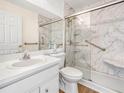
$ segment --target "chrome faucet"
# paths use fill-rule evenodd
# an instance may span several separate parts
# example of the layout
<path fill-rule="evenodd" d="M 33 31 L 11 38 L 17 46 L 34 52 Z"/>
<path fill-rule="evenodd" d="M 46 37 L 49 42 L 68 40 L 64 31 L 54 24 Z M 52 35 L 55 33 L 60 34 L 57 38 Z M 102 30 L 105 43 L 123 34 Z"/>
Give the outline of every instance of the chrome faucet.
<path fill-rule="evenodd" d="M 57 44 L 52 44 L 54 45 L 53 48 L 54 46 L 53 50 L 54 48 L 53 52 L 56 53 L 57 51 Z"/>
<path fill-rule="evenodd" d="M 25 50 L 23 57 L 22 58 L 23 60 L 27 60 L 30 59 L 30 54 L 26 51 Z"/>

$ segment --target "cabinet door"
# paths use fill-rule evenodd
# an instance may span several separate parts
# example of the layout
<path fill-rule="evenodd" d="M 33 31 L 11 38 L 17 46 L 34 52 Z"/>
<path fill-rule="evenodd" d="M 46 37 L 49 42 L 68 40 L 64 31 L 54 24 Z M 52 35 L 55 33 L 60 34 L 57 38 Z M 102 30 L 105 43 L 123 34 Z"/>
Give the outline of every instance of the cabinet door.
<path fill-rule="evenodd" d="M 48 83 L 43 86 L 41 86 L 41 88 L 40 91 L 41 89 L 40 93 L 59 93 L 59 82 L 58 77 L 55 77 L 55 78 L 47 82 Z"/>

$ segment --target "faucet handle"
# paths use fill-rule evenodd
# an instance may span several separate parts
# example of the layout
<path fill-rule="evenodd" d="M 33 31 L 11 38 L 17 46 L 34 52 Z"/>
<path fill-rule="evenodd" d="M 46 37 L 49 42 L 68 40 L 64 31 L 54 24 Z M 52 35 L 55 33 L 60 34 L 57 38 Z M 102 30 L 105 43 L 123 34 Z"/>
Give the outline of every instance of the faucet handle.
<path fill-rule="evenodd" d="M 27 59 L 30 59 L 31 58 L 29 53 L 28 55 L 27 53 Z"/>
<path fill-rule="evenodd" d="M 30 59 L 30 55 L 27 50 L 24 51 L 23 60 L 25 60 Z"/>

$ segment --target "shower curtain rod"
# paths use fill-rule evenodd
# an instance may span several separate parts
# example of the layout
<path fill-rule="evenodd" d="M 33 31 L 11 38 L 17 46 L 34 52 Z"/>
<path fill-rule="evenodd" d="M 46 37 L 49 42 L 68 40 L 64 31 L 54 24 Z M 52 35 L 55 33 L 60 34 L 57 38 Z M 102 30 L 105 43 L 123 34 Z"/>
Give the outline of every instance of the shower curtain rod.
<path fill-rule="evenodd" d="M 83 12 L 76 13 L 66 17 L 64 18 L 66 19 L 80 15 L 86 13 L 98 10 L 104 8 L 114 5 L 121 3 L 123 3 L 124 1 L 124 0 L 119 0 L 106 4 L 93 8 L 87 10 L 81 11 Z"/>
<path fill-rule="evenodd" d="M 86 13 L 90 12 L 104 8 L 114 5 L 121 3 L 123 3 L 124 1 L 124 0 L 119 0 L 106 4 L 100 6 L 90 9 L 77 13 L 71 15 L 64 18 L 66 19 L 80 15 Z M 60 19 L 58 20 L 54 20 L 56 21 L 49 22 L 45 24 L 39 25 L 39 27 L 40 27 L 54 23 L 64 20 L 65 19 Z"/>

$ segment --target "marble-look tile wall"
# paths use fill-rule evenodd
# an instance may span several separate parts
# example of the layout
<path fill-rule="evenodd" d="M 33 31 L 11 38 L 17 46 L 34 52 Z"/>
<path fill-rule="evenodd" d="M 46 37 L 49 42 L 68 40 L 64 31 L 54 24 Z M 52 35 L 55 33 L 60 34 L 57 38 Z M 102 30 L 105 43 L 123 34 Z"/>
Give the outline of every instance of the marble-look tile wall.
<path fill-rule="evenodd" d="M 124 33 L 124 25 L 123 27 L 124 21 L 124 3 L 120 3 L 122 4 L 119 4 L 111 6 L 98 10 L 84 14 L 80 15 L 73 19 L 70 23 L 68 21 L 68 24 L 71 24 L 71 26 L 67 26 L 66 28 L 67 36 L 67 49 L 66 47 L 67 53 L 67 65 L 73 65 L 82 69 L 85 69 L 90 72 L 86 73 L 87 74 L 89 74 L 88 77 L 83 77 L 89 79 L 90 79 L 91 75 L 91 71 L 95 71 L 109 75 L 119 78 L 123 79 L 124 77 Z M 92 43 L 104 49 L 105 48 L 106 50 L 104 51 L 84 41 L 87 40 Z M 111 61 L 108 63 L 105 61 L 107 60 Z M 83 76 L 88 76 L 86 75 L 85 75 L 85 71 Z M 69 46 L 68 43 L 71 43 Z M 72 59 L 73 57 L 73 61 Z"/>
<path fill-rule="evenodd" d="M 91 4 L 81 8 L 80 10 L 79 8 L 79 12 L 84 10 L 84 11 L 92 8 L 100 6 L 106 4 L 116 1 L 120 1 L 118 0 L 98 0 L 100 1 L 93 4 Z M 77 10 L 76 12 L 78 12 Z"/>
<path fill-rule="evenodd" d="M 102 51 L 99 49 L 92 46 L 91 47 L 91 60 L 92 64 L 91 65 L 94 70 L 108 74 L 113 75 L 115 76 L 124 78 L 124 68 L 123 68 L 118 66 L 120 65 L 119 64 L 123 65 L 123 67 L 124 67 L 124 60 L 123 62 L 124 54 L 124 25 L 123 27 L 124 21 L 124 3 L 119 4 L 115 5 L 105 8 L 92 12 L 91 12 L 90 16 L 91 20 L 91 30 L 90 30 L 92 34 L 90 38 L 88 40 L 92 42 L 101 47 L 106 49 L 106 51 Z M 116 63 L 114 62 L 110 62 L 110 64 L 106 64 L 105 61 L 107 59 L 111 61 L 116 61 Z"/>

